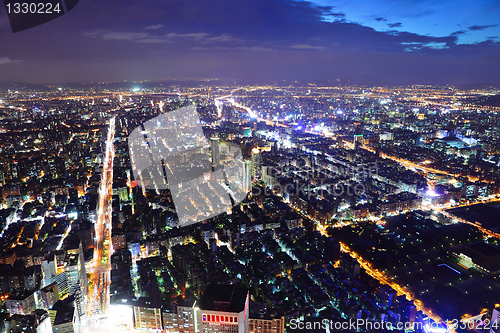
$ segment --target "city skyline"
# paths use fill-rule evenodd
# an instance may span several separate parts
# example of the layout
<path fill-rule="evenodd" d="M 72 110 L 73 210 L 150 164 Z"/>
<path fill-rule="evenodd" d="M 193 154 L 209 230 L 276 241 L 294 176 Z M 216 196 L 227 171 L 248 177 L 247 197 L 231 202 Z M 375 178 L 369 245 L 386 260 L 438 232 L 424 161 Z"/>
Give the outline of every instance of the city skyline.
<path fill-rule="evenodd" d="M 0 333 L 98 333 L 102 332 L 215 333 L 295 333 L 299 332 L 436 333 L 500 332 L 500 25 L 498 0 L 359 0 L 353 1 L 311 0 L 150 0 L 48 0 L 38 5 L 5 0 L 5 10 L 32 10 L 62 5 L 64 10 L 43 17 L 7 15 L 0 5 Z"/>
<path fill-rule="evenodd" d="M 361 331 L 384 322 L 384 333 L 410 324 L 414 333 L 430 332 L 432 326 L 440 332 L 463 333 L 470 324 L 476 327 L 498 317 L 500 237 L 497 218 L 500 207 L 500 139 L 498 135 L 500 107 L 487 102 L 499 94 L 496 88 L 463 90 L 452 87 L 418 86 L 393 88 L 345 86 L 158 86 L 147 88 L 88 89 L 12 90 L 3 93 L 0 103 L 0 265 L 0 300 L 6 325 L 17 325 L 18 320 L 37 320 L 56 330 L 72 320 L 73 331 L 98 332 L 107 329 L 156 329 L 171 333 L 184 333 L 183 327 L 202 332 L 218 327 L 224 332 L 293 332 L 295 328 L 325 320 L 335 329 L 355 318 L 363 320 Z M 234 194 L 234 179 L 246 194 L 221 206 L 221 196 L 226 189 Z M 220 166 L 226 171 L 226 182 L 212 182 Z M 206 216 L 184 224 L 185 213 Z M 215 301 L 210 286 L 221 290 L 220 300 Z M 239 289 L 236 304 L 226 294 Z M 181 154 L 186 147 L 196 148 L 191 154 Z M 195 178 L 176 177 L 191 173 Z M 194 137 L 188 129 L 196 128 Z M 241 161 L 230 167 L 235 158 Z"/>

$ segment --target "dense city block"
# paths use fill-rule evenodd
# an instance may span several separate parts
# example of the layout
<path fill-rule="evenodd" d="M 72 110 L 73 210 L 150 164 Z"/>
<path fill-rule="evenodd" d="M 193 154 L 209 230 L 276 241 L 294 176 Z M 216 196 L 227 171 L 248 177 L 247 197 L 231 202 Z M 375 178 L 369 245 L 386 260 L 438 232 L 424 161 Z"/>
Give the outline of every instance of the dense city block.
<path fill-rule="evenodd" d="M 497 89 L 465 90 L 450 86 L 403 86 L 395 88 L 340 85 L 221 86 L 209 81 L 177 84 L 149 82 L 135 83 L 132 89 L 102 83 L 96 87 L 31 89 L 24 87 L 0 92 L 0 291 L 2 332 L 77 332 L 147 330 L 166 332 L 234 332 L 271 333 L 324 331 L 323 325 L 356 321 L 383 324 L 383 329 L 365 326 L 362 331 L 395 332 L 466 332 L 497 321 L 500 314 L 500 232 L 500 107 L 494 105 Z M 190 120 L 202 129 L 206 142 L 193 148 L 193 138 L 182 139 L 187 152 L 179 151 L 175 161 L 151 157 L 160 164 L 141 165 L 145 153 L 171 149 L 167 142 L 175 135 L 182 136 L 185 124 L 175 122 L 176 132 L 170 129 L 162 116 L 194 106 L 199 119 Z M 218 189 L 213 185 L 223 169 L 228 177 Z M 203 168 L 200 179 L 172 177 L 194 173 Z M 187 216 L 198 216 L 197 223 L 183 223 Z M 134 130 L 142 136 L 138 145 L 132 141 Z M 164 137 L 152 138 L 150 126 Z M 186 197 L 179 208 L 179 190 Z M 361 331 L 348 326 L 346 332 Z M 236 159 L 239 168 L 230 169 Z M 238 198 L 236 188 L 245 195 Z"/>

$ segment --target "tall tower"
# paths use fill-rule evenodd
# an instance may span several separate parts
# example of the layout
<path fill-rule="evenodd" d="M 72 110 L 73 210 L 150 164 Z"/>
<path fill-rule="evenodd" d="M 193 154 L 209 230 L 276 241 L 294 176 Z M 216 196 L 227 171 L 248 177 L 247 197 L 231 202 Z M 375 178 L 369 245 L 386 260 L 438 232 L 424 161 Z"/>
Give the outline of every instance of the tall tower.
<path fill-rule="evenodd" d="M 80 285 L 81 291 L 83 295 L 84 300 L 86 300 L 88 293 L 88 283 L 85 265 L 84 255 L 83 250 L 82 244 L 80 241 L 79 248 L 79 266 L 80 264 L 79 271 Z"/>
<path fill-rule="evenodd" d="M 220 161 L 220 139 L 217 137 L 213 137 L 210 139 L 211 143 L 211 149 L 212 165 L 215 166 L 219 165 Z"/>
<path fill-rule="evenodd" d="M 251 154 L 252 171 L 251 174 L 253 178 L 258 177 L 256 178 L 260 178 L 261 174 L 261 158 L 259 149 L 255 148 L 253 148 Z"/>
<path fill-rule="evenodd" d="M 78 272 L 79 270 L 79 288 L 77 296 L 77 300 L 78 300 L 80 304 L 79 308 L 77 305 L 78 310 L 78 314 L 80 317 L 80 321 L 86 317 L 87 298 L 88 294 L 88 283 L 86 271 L 85 266 L 84 255 L 82 245 L 80 241 L 79 248 L 79 257 L 78 261 L 79 267 Z"/>
<path fill-rule="evenodd" d="M 76 306 L 75 310 L 78 314 L 78 318 L 80 321 L 85 317 L 86 300 L 87 295 L 85 293 L 86 286 L 84 284 L 86 280 L 86 274 L 84 270 L 82 273 L 80 258 L 79 260 L 79 255 L 72 253 L 69 258 L 65 270 L 67 277 L 70 297 L 72 294 L 75 298 L 75 302 Z M 85 278 L 81 275 L 85 273 Z"/>
<path fill-rule="evenodd" d="M 251 189 L 252 181 L 252 164 L 250 160 L 246 160 L 244 161 L 243 180 L 243 189 L 246 193 L 247 192 Z"/>

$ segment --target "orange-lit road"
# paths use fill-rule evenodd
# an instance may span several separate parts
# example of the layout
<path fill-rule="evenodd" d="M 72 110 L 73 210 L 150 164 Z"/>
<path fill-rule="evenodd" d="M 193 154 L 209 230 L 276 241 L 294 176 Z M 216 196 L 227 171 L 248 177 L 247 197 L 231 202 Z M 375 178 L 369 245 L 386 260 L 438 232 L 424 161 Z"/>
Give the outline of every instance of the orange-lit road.
<path fill-rule="evenodd" d="M 388 155 L 382 152 L 381 157 L 393 160 L 401 164 L 407 168 L 412 168 L 419 169 L 425 171 L 429 173 L 441 174 L 449 176 L 456 177 L 457 175 L 444 171 L 436 169 L 423 166 L 419 164 L 414 163 L 408 160 L 403 159 Z"/>
<path fill-rule="evenodd" d="M 257 113 L 256 113 L 249 108 L 235 101 L 234 99 L 235 98 L 230 95 L 226 95 L 228 96 L 224 96 L 216 98 L 216 100 L 225 100 L 231 104 L 235 107 L 243 109 L 249 114 L 252 119 L 255 119 L 259 121 L 262 121 L 269 125 L 277 126 L 282 127 L 288 127 L 287 125 L 279 123 L 266 119 L 258 117 Z"/>
<path fill-rule="evenodd" d="M 382 153 L 380 157 L 393 160 L 401 164 L 407 168 L 412 168 L 419 169 L 426 172 L 430 173 L 441 174 L 456 177 L 457 175 L 441 170 L 431 168 L 414 163 L 408 160 L 403 159 L 392 156 Z M 217 100 L 226 100 L 235 107 L 243 109 L 247 111 L 251 118 L 261 121 L 265 122 L 266 124 L 271 125 L 282 127 L 288 127 L 287 125 L 259 117 L 254 111 L 247 107 L 235 101 L 234 98 L 229 95 L 217 98 Z M 334 136 L 320 132 L 305 131 L 309 133 L 332 138 L 336 138 Z M 369 147 L 370 146 L 361 145 L 361 148 L 373 152 L 375 152 L 373 148 Z M 344 144 L 355 146 L 350 142 L 344 141 Z"/>
<path fill-rule="evenodd" d="M 404 167 L 418 169 L 424 171 L 428 173 L 441 174 L 453 177 L 457 177 L 458 175 L 450 173 L 446 171 L 431 168 L 414 163 L 408 160 L 403 159 L 383 153 L 381 155 L 382 158 L 390 159 L 399 163 L 403 165 Z M 234 98 L 228 95 L 217 98 L 217 100 L 226 100 L 234 106 L 246 110 L 251 117 L 259 121 L 262 121 L 269 125 L 272 125 L 282 127 L 289 127 L 285 124 L 275 122 L 267 119 L 261 118 L 251 109 L 235 101 Z M 309 133 L 332 138 L 335 138 L 335 136 L 320 132 L 305 131 Z M 372 148 L 365 145 L 361 145 L 361 148 L 372 152 L 376 151 Z M 344 141 L 345 144 L 354 146 L 354 144 L 350 142 Z M 478 180 L 471 177 L 467 177 L 472 181 Z"/>
<path fill-rule="evenodd" d="M 341 243 L 341 248 L 342 252 L 349 253 L 351 257 L 357 260 L 361 267 L 365 269 L 366 273 L 383 284 L 386 284 L 390 286 L 400 294 L 405 295 L 407 299 L 412 300 L 419 311 L 421 311 L 431 318 L 436 322 L 441 322 L 441 318 L 438 316 L 432 313 L 432 310 L 426 308 L 420 300 L 414 298 L 413 294 L 409 291 L 404 288 L 393 281 L 391 277 L 378 270 L 373 268 L 370 262 L 366 261 L 355 252 L 351 251 L 347 245 Z"/>
<path fill-rule="evenodd" d="M 114 139 L 115 129 L 115 117 L 112 117 L 109 122 L 104 160 L 99 195 L 98 212 L 95 227 L 95 239 L 94 258 L 87 271 L 90 275 L 89 281 L 91 285 L 89 289 L 87 313 L 89 320 L 89 325 L 93 323 L 92 317 L 104 314 L 109 303 L 110 268 L 111 242 L 111 205 L 113 178 Z"/>
<path fill-rule="evenodd" d="M 341 243 L 341 247 L 342 251 L 348 253 L 357 260 L 361 267 L 363 267 L 368 274 L 381 283 L 389 285 L 400 294 L 404 294 L 408 299 L 412 300 L 419 311 L 421 311 L 436 322 L 441 322 L 441 318 L 433 313 L 430 309 L 426 308 L 420 300 L 414 298 L 412 293 L 393 281 L 391 277 L 373 268 L 370 262 L 366 261 L 356 253 L 350 250 L 346 245 Z M 412 168 L 421 170 L 430 173 L 441 174 L 456 177 L 457 175 L 444 171 L 420 165 L 404 159 L 399 158 L 382 153 L 380 157 L 393 160 L 408 168 Z M 261 118 L 251 109 L 235 101 L 232 96 L 223 96 L 218 98 L 218 100 L 225 100 L 232 104 L 235 107 L 241 108 L 247 111 L 251 118 L 266 122 L 269 125 L 273 125 L 283 127 L 289 127 L 286 125 Z M 489 231 L 476 224 L 465 221 L 460 221 L 462 222 L 471 224 L 475 226 L 480 230 L 491 236 L 500 238 L 500 234 Z M 317 226 L 317 230 L 321 232 L 324 235 L 328 236 L 327 232 L 325 227 L 318 223 L 318 221 L 314 221 Z M 334 137 L 334 136 L 324 133 L 309 132 L 309 133 L 329 137 Z M 363 145 L 361 147 L 366 150 L 374 152 L 374 149 L 370 147 Z M 344 144 L 355 146 L 350 142 L 344 141 Z M 453 328 L 449 326 L 449 332 L 456 332 Z M 474 180 L 470 176 L 469 180 Z"/>
<path fill-rule="evenodd" d="M 366 273 L 383 284 L 387 284 L 392 288 L 399 294 L 405 295 L 407 299 L 412 300 L 419 311 L 421 311 L 431 318 L 436 322 L 441 322 L 441 318 L 433 313 L 431 309 L 425 308 L 424 304 L 419 300 L 414 298 L 412 293 L 396 283 L 392 279 L 392 277 L 388 276 L 382 272 L 372 267 L 371 263 L 365 260 L 355 252 L 349 249 L 347 245 L 341 242 L 341 251 L 349 254 L 352 258 L 356 259 L 362 268 L 365 269 Z M 317 224 L 317 229 L 323 236 L 328 236 L 327 230 L 324 226 Z M 455 332 L 450 327 L 450 332 Z"/>
<path fill-rule="evenodd" d="M 361 267 L 363 267 L 368 274 L 381 283 L 389 285 L 400 294 L 404 294 L 408 299 L 412 300 L 419 311 L 421 311 L 436 322 L 441 322 L 441 318 L 438 316 L 432 313 L 432 310 L 425 308 L 422 302 L 414 298 L 412 293 L 407 290 L 393 281 L 392 278 L 373 268 L 370 262 L 366 261 L 357 254 L 349 249 L 345 244 L 341 243 L 341 249 L 342 251 L 350 254 L 353 258 L 357 260 Z M 264 119 L 258 117 L 256 113 L 249 108 L 238 103 L 228 96 L 219 98 L 229 101 L 233 106 L 241 108 L 245 110 L 249 113 L 250 117 L 259 120 L 264 121 L 269 124 L 285 127 L 288 127 L 283 124 L 276 123 L 272 121 Z M 447 173 L 443 171 L 431 169 L 431 168 L 422 167 L 409 161 L 398 159 L 384 154 L 383 157 L 395 160 L 401 163 L 406 167 L 413 166 L 411 167 L 426 169 L 427 172 L 442 173 Z M 328 236 L 326 228 L 317 221 L 313 220 L 317 226 L 317 230 L 323 235 Z M 313 133 L 316 134 L 331 137 L 330 135 L 326 135 L 323 133 Z M 450 332 L 454 332 L 454 330 L 450 328 Z"/>
<path fill-rule="evenodd" d="M 424 171 L 428 173 L 441 174 L 453 177 L 459 176 L 445 171 L 423 166 L 419 164 L 400 158 L 383 153 L 379 156 L 386 159 L 390 159 L 399 163 L 405 167 L 409 169 L 416 169 Z M 375 152 L 376 150 L 366 145 L 360 145 L 361 148 L 367 150 L 371 152 Z M 343 140 L 343 144 L 348 146 L 354 149 L 354 145 L 352 142 Z"/>
<path fill-rule="evenodd" d="M 449 218 L 457 220 L 458 222 L 465 223 L 471 225 L 475 227 L 482 232 L 487 235 L 495 238 L 500 239 L 500 233 L 498 233 L 482 227 L 478 221 L 474 222 L 468 221 L 457 216 L 449 213 L 444 210 L 437 210 L 439 211 L 445 216 Z M 452 208 L 464 207 L 474 205 L 480 203 L 475 203 L 468 205 L 463 205 Z M 490 200 L 484 202 L 495 202 L 500 201 L 500 199 L 495 198 L 495 199 Z"/>

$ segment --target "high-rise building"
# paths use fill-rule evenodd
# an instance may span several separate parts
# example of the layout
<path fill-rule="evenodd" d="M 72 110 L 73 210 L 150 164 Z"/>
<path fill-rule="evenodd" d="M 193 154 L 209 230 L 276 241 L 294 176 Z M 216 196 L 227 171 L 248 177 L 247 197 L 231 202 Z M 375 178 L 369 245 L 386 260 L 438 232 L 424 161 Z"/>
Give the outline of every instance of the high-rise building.
<path fill-rule="evenodd" d="M 95 232 L 95 228 L 93 223 L 89 221 L 84 221 L 80 223 L 80 226 L 79 233 L 81 244 L 82 242 L 82 247 L 84 250 L 95 247 L 94 246 Z"/>
<path fill-rule="evenodd" d="M 271 319 L 249 319 L 249 333 L 284 333 L 285 321 L 284 316 L 279 318 Z"/>
<path fill-rule="evenodd" d="M 68 280 L 69 294 L 75 296 L 76 310 L 79 319 L 85 315 L 86 302 L 88 291 L 88 284 L 82 246 L 80 242 L 78 253 L 78 255 L 74 254 L 70 256 L 68 263 L 65 270 L 67 275 Z"/>
<path fill-rule="evenodd" d="M 53 283 L 57 274 L 57 269 L 56 258 L 55 256 L 52 252 L 47 258 L 42 261 L 42 270 L 44 278 L 44 283 L 42 285 L 47 286 Z"/>
<path fill-rule="evenodd" d="M 263 180 L 265 186 L 268 187 L 273 187 L 273 186 L 278 184 L 278 183 L 275 176 L 275 171 L 273 167 L 271 166 L 264 166 L 261 168 L 262 172 L 262 182 Z"/>
<path fill-rule="evenodd" d="M 86 310 L 85 312 L 87 302 L 88 288 L 88 283 L 85 265 L 84 255 L 83 250 L 82 244 L 80 241 L 79 248 L 79 270 L 80 288 L 81 300 L 80 298 L 81 309 L 79 309 L 79 313 L 80 317 L 84 315 L 85 315 Z"/>
<path fill-rule="evenodd" d="M 215 166 L 219 165 L 220 161 L 220 139 L 217 137 L 213 137 L 210 139 L 211 145 L 211 149 L 212 165 Z"/>
<path fill-rule="evenodd" d="M 135 328 L 139 329 L 148 330 L 163 330 L 162 319 L 162 302 L 151 298 L 139 298 L 133 308 L 134 310 Z"/>
<path fill-rule="evenodd" d="M 107 310 L 109 321 L 110 327 L 118 329 L 126 329 L 131 330 L 134 326 L 134 315 L 133 308 L 134 300 L 128 295 L 123 293 L 119 293 L 110 296 L 110 302 Z"/>
<path fill-rule="evenodd" d="M 113 250 L 116 251 L 117 251 L 128 248 L 127 247 L 126 237 L 125 234 L 123 232 L 113 232 L 112 237 Z"/>
<path fill-rule="evenodd" d="M 363 135 L 361 134 L 355 134 L 354 137 L 354 142 L 360 142 L 360 144 L 363 140 Z"/>
<path fill-rule="evenodd" d="M 48 310 L 49 309 L 60 299 L 59 296 L 59 292 L 56 281 L 55 283 L 54 281 L 53 283 L 47 286 L 40 290 L 39 303 L 41 303 L 41 307 Z"/>
<path fill-rule="evenodd" d="M 209 285 L 201 298 L 197 318 L 200 333 L 245 333 L 249 332 L 249 294 L 246 288 L 233 285 L 229 286 L 219 285 Z"/>
<path fill-rule="evenodd" d="M 25 332 L 48 333 L 52 333 L 53 332 L 49 314 L 44 310 L 39 309 L 28 315 L 14 315 L 7 319 L 3 322 L 4 326 L 2 332 L 8 332 L 12 333 Z"/>
<path fill-rule="evenodd" d="M 344 253 L 341 254 L 340 264 L 341 268 L 350 276 L 355 278 L 359 278 L 360 274 L 360 265 L 357 260 L 353 258 L 349 255 Z"/>
<path fill-rule="evenodd" d="M 11 315 L 17 314 L 24 315 L 29 314 L 36 309 L 37 301 L 37 294 L 32 292 L 22 293 L 10 294 L 8 299 L 5 302 L 5 307 L 7 312 Z"/>
<path fill-rule="evenodd" d="M 378 295 L 381 304 L 384 308 L 389 309 L 397 296 L 397 292 L 393 289 L 387 285 L 383 285 L 379 288 Z"/>
<path fill-rule="evenodd" d="M 68 279 L 68 283 L 69 295 L 75 297 L 76 301 L 75 300 L 76 306 L 76 313 L 78 317 L 83 314 L 84 310 L 81 305 L 81 299 L 82 297 L 80 287 L 79 269 L 78 269 L 77 261 L 71 264 L 66 267 L 66 272 Z"/>
<path fill-rule="evenodd" d="M 163 327 L 164 332 L 169 333 L 177 333 L 181 331 L 178 328 L 178 316 L 176 311 L 177 309 L 174 305 L 173 309 L 168 308 L 164 308 L 162 313 Z"/>
<path fill-rule="evenodd" d="M 363 142 L 363 135 L 361 134 L 355 134 L 353 143 L 354 145 L 354 149 L 356 150 L 360 147 Z"/>
<path fill-rule="evenodd" d="M 412 326 L 415 322 L 417 313 L 417 309 L 415 305 L 411 305 L 409 308 L 408 315 L 408 322 L 412 324 Z"/>
<path fill-rule="evenodd" d="M 64 300 L 58 301 L 49 312 L 51 318 L 53 331 L 55 333 L 80 333 L 80 322 L 79 317 L 75 309 L 72 304 L 75 300 L 74 297 L 69 297 Z"/>
<path fill-rule="evenodd" d="M 68 279 L 66 271 L 65 271 L 58 273 L 54 279 L 57 285 L 59 293 L 59 298 L 61 299 L 67 296 L 67 295 L 69 291 Z"/>
<path fill-rule="evenodd" d="M 195 328 L 195 310 L 193 306 L 178 306 L 177 309 L 177 316 L 178 332 L 183 333 L 190 333 L 196 331 Z"/>
<path fill-rule="evenodd" d="M 11 170 L 12 178 L 14 178 L 14 179 L 18 178 L 18 165 L 17 160 L 16 162 L 15 160 L 11 166 Z"/>
<path fill-rule="evenodd" d="M 78 272 L 77 259 L 75 258 L 70 258 L 70 260 L 67 265 L 65 269 L 68 280 L 69 293 L 72 294 L 79 288 L 79 276 Z"/>
<path fill-rule="evenodd" d="M 251 127 L 244 127 L 243 130 L 243 136 L 246 137 L 252 137 L 252 131 Z"/>
<path fill-rule="evenodd" d="M 252 174 L 252 178 L 260 178 L 261 174 L 261 165 L 262 165 L 261 161 L 261 157 L 259 149 L 255 148 L 253 148 L 251 153 L 252 171 L 251 176 Z"/>
<path fill-rule="evenodd" d="M 250 160 L 246 160 L 244 161 L 243 174 L 243 188 L 245 192 L 246 192 L 250 191 L 252 184 L 252 163 Z"/>

